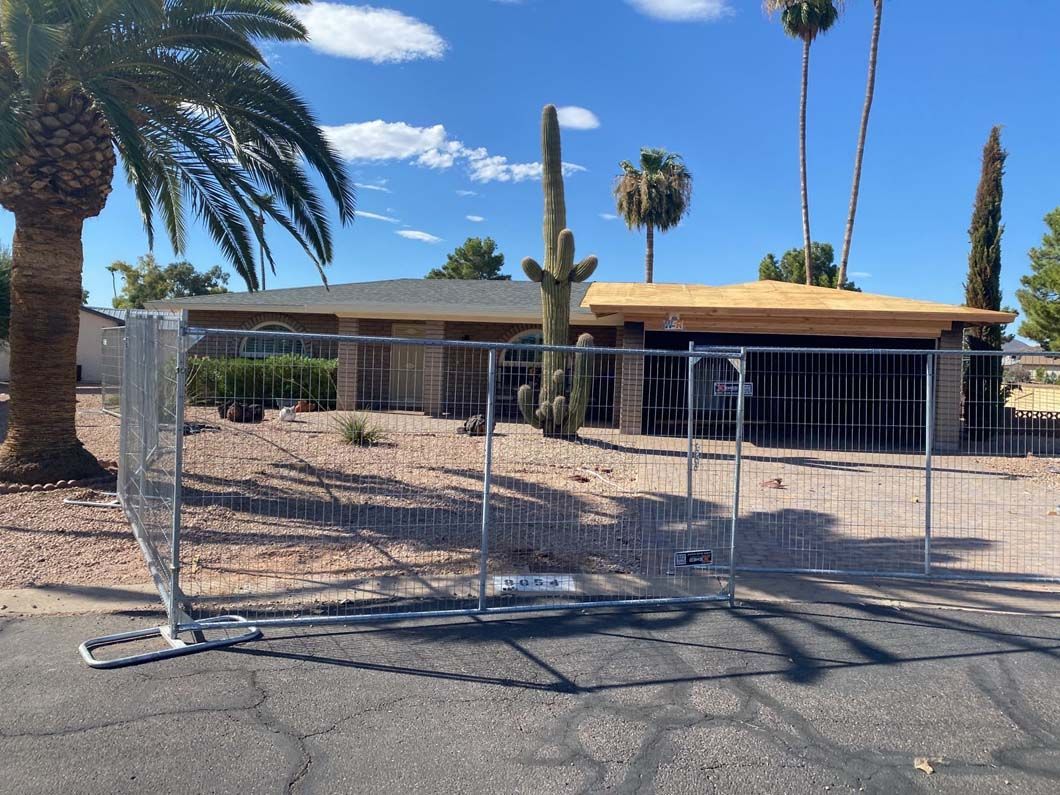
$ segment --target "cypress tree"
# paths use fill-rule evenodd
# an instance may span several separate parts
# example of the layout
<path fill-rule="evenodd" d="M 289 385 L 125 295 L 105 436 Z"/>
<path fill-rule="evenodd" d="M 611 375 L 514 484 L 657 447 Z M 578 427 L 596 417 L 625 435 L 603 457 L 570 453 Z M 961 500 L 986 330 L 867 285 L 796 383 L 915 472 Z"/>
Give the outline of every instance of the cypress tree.
<path fill-rule="evenodd" d="M 1001 240 L 1004 230 L 1001 222 L 1003 189 L 1002 181 L 1007 153 L 1001 146 L 1000 126 L 994 126 L 983 149 L 981 173 L 969 233 L 971 245 L 967 281 L 965 285 L 965 306 L 999 311 L 1001 307 L 1000 273 L 1001 269 Z M 982 347 L 996 350 L 1001 348 L 1001 330 L 998 325 L 974 327 L 968 334 L 983 343 Z"/>
<path fill-rule="evenodd" d="M 1001 147 L 1000 126 L 994 126 L 983 149 L 981 172 L 969 233 L 971 243 L 965 301 L 966 306 L 998 311 L 1001 306 L 1000 274 L 1001 268 L 1001 238 L 1004 230 L 1001 220 L 1004 165 L 1007 154 Z M 1004 423 L 1004 396 L 1001 358 L 993 356 L 970 357 L 966 364 L 964 391 L 966 424 L 974 439 L 995 433 Z M 974 350 L 1001 350 L 1002 330 L 997 324 L 970 328 L 967 338 L 968 347 Z"/>

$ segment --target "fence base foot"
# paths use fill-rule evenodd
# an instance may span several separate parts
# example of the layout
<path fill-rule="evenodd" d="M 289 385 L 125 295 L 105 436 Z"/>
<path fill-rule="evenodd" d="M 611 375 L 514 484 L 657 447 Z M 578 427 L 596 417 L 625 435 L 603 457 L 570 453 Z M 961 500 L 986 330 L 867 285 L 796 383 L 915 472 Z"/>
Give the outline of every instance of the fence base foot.
<path fill-rule="evenodd" d="M 232 615 L 214 617 L 197 622 L 201 625 L 216 622 L 224 622 L 228 624 L 227 629 L 234 622 L 245 625 L 246 631 L 232 637 L 189 643 L 172 636 L 168 626 L 161 626 L 102 636 L 87 640 L 80 645 L 79 651 L 83 659 L 91 667 L 101 669 L 116 668 L 140 664 L 226 647 L 260 638 L 262 632 L 241 617 Z M 92 655 L 95 649 L 154 638 L 162 638 L 168 644 L 169 648 L 122 657 L 104 660 L 97 659 Z"/>

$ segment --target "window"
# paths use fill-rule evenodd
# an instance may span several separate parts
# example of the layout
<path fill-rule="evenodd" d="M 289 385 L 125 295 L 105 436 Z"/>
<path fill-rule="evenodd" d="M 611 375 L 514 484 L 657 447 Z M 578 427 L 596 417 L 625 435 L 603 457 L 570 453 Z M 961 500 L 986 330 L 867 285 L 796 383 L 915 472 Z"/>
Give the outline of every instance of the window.
<path fill-rule="evenodd" d="M 502 364 L 506 366 L 536 367 L 540 365 L 541 359 L 541 354 L 540 350 L 506 349 L 502 358 Z M 533 329 L 519 333 L 509 340 L 509 344 L 522 345 L 543 345 L 543 334 L 541 330 Z"/>
<path fill-rule="evenodd" d="M 241 356 L 248 358 L 265 358 L 281 355 L 293 355 L 302 356 L 306 355 L 305 345 L 301 339 L 289 337 L 265 337 L 251 336 L 244 339 L 241 348 Z M 267 322 L 257 326 L 251 331 L 296 333 L 294 329 L 285 324 L 277 322 Z"/>

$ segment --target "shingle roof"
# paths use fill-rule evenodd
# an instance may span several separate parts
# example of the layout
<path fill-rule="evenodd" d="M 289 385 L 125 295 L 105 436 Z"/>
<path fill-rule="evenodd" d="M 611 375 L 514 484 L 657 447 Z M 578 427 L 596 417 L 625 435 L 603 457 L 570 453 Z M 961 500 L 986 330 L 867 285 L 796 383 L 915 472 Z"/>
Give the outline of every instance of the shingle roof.
<path fill-rule="evenodd" d="M 127 314 L 127 310 L 123 309 L 117 309 L 106 307 L 81 306 L 81 310 L 116 321 L 120 325 L 124 325 Z"/>
<path fill-rule="evenodd" d="M 1042 349 L 1040 345 L 1033 345 L 1014 339 L 1002 344 L 1002 351 L 1009 353 L 1024 352 L 1041 351 Z"/>
<path fill-rule="evenodd" d="M 427 312 L 450 308 L 474 309 L 487 314 L 539 315 L 541 309 L 539 284 L 527 281 L 394 279 L 333 285 L 329 288 L 318 286 L 265 290 L 252 293 L 227 293 L 155 302 L 150 305 L 157 308 L 237 309 L 302 308 L 306 311 L 332 311 L 356 307 L 395 308 L 407 312 L 422 310 Z M 589 283 L 572 284 L 571 315 L 591 316 L 591 311 L 580 307 Z"/>

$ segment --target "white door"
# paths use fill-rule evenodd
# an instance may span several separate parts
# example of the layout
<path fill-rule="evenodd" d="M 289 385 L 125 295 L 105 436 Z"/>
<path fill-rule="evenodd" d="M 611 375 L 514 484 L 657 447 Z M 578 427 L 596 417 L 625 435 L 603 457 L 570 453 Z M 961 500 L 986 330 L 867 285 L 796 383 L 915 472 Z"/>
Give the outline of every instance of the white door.
<path fill-rule="evenodd" d="M 417 345 L 406 345 L 392 344 L 391 349 L 389 386 L 389 409 L 394 410 L 421 410 L 423 405 L 423 381 L 424 347 Z M 423 338 L 423 326 L 418 324 L 395 323 L 392 328 L 392 336 L 402 338 Z"/>

